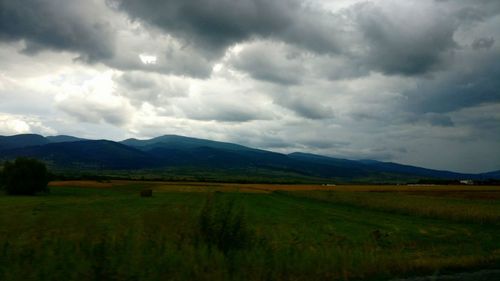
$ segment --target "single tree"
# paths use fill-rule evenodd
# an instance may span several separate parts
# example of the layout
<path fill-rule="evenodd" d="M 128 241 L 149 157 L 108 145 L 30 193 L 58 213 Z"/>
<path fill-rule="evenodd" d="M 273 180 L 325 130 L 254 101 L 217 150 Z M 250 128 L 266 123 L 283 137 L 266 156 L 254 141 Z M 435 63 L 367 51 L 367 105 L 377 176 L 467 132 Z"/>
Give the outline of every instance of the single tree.
<path fill-rule="evenodd" d="M 7 194 L 16 195 L 32 195 L 39 192 L 48 192 L 48 173 L 45 164 L 35 159 L 23 158 L 18 158 L 12 163 L 7 161 L 4 165 L 3 172 L 3 183 Z"/>
<path fill-rule="evenodd" d="M 0 167 L 0 191 L 4 189 L 5 183 L 4 174 L 3 169 L 4 171 L 4 163 L 2 163 Z"/>

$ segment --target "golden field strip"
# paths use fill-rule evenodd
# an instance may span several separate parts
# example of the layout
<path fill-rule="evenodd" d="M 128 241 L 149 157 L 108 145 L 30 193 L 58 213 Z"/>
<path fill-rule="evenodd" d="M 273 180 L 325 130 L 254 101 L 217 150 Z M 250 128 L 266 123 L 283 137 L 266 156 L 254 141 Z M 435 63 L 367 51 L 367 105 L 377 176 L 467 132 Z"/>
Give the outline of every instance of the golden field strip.
<path fill-rule="evenodd" d="M 136 181 L 119 180 L 105 181 L 87 181 L 78 180 L 74 181 L 54 181 L 49 184 L 50 187 L 58 187 L 62 186 L 73 187 L 98 188 L 116 188 L 121 186 L 138 185 L 161 192 L 172 192 L 176 191 L 181 192 L 229 191 L 250 192 L 294 191 L 330 191 L 353 192 L 398 192 L 419 195 L 461 197 L 459 193 L 466 197 L 476 198 L 480 199 L 485 198 L 477 195 L 489 195 L 493 199 L 500 199 L 500 186 L 466 185 L 317 185 L 307 185 L 301 184 L 297 185 L 287 184 L 250 184 L 228 183 L 185 182 Z"/>

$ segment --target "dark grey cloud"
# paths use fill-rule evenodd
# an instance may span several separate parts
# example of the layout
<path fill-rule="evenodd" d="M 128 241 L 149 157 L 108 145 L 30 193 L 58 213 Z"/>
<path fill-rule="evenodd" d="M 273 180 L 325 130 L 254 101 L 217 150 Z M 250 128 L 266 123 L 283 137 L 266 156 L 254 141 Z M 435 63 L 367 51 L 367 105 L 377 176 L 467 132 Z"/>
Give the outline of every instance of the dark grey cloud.
<path fill-rule="evenodd" d="M 64 99 L 57 104 L 58 108 L 73 118 L 81 122 L 98 124 L 99 123 L 106 123 L 118 126 L 122 126 L 129 122 L 132 117 L 133 112 L 128 104 L 124 103 L 116 104 L 111 104 L 77 96 Z"/>
<path fill-rule="evenodd" d="M 334 118 L 334 111 L 329 105 L 323 104 L 320 100 L 316 100 L 304 94 L 299 94 L 285 93 L 275 97 L 274 102 L 277 104 L 294 112 L 298 115 L 305 118 L 310 119 L 325 119 Z"/>
<path fill-rule="evenodd" d="M 188 119 L 203 121 L 212 121 L 236 123 L 242 123 L 257 120 L 272 120 L 275 116 L 273 112 L 268 111 L 265 105 L 267 101 L 254 96 L 237 87 L 225 87 L 221 84 L 213 84 L 207 83 L 203 89 L 191 91 L 188 96 L 177 99 L 175 103 L 176 109 L 182 113 Z"/>
<path fill-rule="evenodd" d="M 365 64 L 361 63 L 357 63 L 346 56 L 330 56 L 319 56 L 313 65 L 310 69 L 319 77 L 331 80 L 340 80 L 353 79 L 361 77 L 368 76 L 371 70 L 369 66 Z"/>
<path fill-rule="evenodd" d="M 68 50 L 80 54 L 81 59 L 92 62 L 100 61 L 111 67 L 123 70 L 138 70 L 208 78 L 213 64 L 229 46 L 256 38 L 280 41 L 318 54 L 336 57 L 337 62 L 343 61 L 342 69 L 335 63 L 325 73 L 335 79 L 369 74 L 370 69 L 390 75 L 420 75 L 446 68 L 458 46 L 453 37 L 460 25 L 481 22 L 500 12 L 498 1 L 438 1 L 431 6 L 429 0 L 418 6 L 399 4 L 395 1 L 362 3 L 333 13 L 320 9 L 300 0 L 269 1 L 265 0 L 187 0 L 183 1 L 169 0 L 91 0 L 87 1 L 69 0 L 24 0 L 16 1 L 0 0 L 0 40 L 5 41 L 23 40 L 26 44 L 24 51 L 31 54 L 43 49 Z M 236 64 L 256 79 L 285 84 L 300 84 L 301 69 L 294 66 L 283 71 L 279 66 L 287 61 L 276 60 L 262 51 L 249 53 Z M 150 37 L 137 39 L 133 32 L 145 33 L 148 28 L 136 30 L 129 34 L 122 32 L 126 24 L 121 17 L 125 14 L 132 19 L 156 28 Z M 153 50 L 159 63 L 146 65 L 140 62 L 138 55 L 145 50 Z M 474 48 L 490 49 L 494 42 L 493 37 L 482 37 L 471 43 Z M 172 36 L 181 43 L 170 45 L 155 38 L 162 37 L 153 33 L 157 30 Z M 301 61 L 290 59 L 293 64 Z"/>
<path fill-rule="evenodd" d="M 173 38 L 157 32 L 151 32 L 147 29 L 143 27 L 139 27 L 131 33 L 129 30 L 121 31 L 121 35 L 117 37 L 116 45 L 121 47 L 117 48 L 113 57 L 102 61 L 105 64 L 113 68 L 125 71 L 135 71 L 139 70 L 144 72 L 165 74 L 170 75 L 186 76 L 202 78 L 207 78 L 210 76 L 214 62 L 212 58 L 207 58 L 197 50 L 189 47 L 183 47 Z M 139 56 L 146 55 L 155 59 L 154 63 L 144 63 Z"/>
<path fill-rule="evenodd" d="M 377 147 L 376 148 L 362 149 L 340 149 L 336 151 L 336 153 L 323 154 L 331 157 L 358 160 L 362 160 L 366 159 L 382 161 L 393 161 L 396 154 L 401 153 L 398 151 L 391 150 L 385 147 L 381 148 Z"/>
<path fill-rule="evenodd" d="M 460 125 L 467 128 L 472 132 L 471 137 L 467 140 L 492 140 L 500 144 L 500 102 L 481 105 L 475 107 L 465 108 L 459 111 L 453 113 L 453 119 Z"/>
<path fill-rule="evenodd" d="M 460 21 L 463 21 L 467 23 L 472 23 L 485 20 L 490 17 L 497 15 L 500 11 L 500 2 L 496 0 L 458 0 L 450 1 L 447 0 L 443 1 L 436 1 L 446 3 L 450 8 L 456 7 L 456 15 Z"/>
<path fill-rule="evenodd" d="M 366 46 L 360 56 L 354 56 L 354 60 L 361 64 L 369 65 L 373 69 L 387 74 L 418 75 L 427 73 L 440 68 L 447 58 L 453 55 L 453 51 L 457 46 L 453 37 L 458 26 L 456 22 L 449 14 L 434 7 L 430 8 L 423 7 L 419 10 L 412 10 L 411 6 L 399 5 L 379 5 L 370 2 L 356 5 L 349 11 L 363 37 L 361 43 Z M 399 14 L 393 12 L 397 10 Z"/>
<path fill-rule="evenodd" d="M 457 59 L 451 70 L 436 77 L 424 78 L 418 81 L 415 89 L 404 93 L 408 98 L 405 103 L 404 107 L 410 111 L 424 113 L 429 112 L 442 113 L 449 112 L 486 103 L 493 103 L 500 102 L 500 67 L 500 49 L 486 53 L 464 54 Z"/>
<path fill-rule="evenodd" d="M 311 8 L 298 0 L 288 0 L 278 1 L 256 0 L 235 1 L 229 0 L 187 0 L 183 1 L 169 0 L 146 0 L 142 1 L 128 0 L 115 0 L 116 6 L 127 13 L 133 18 L 160 28 L 185 42 L 186 46 L 196 46 L 199 51 L 203 52 L 208 56 L 219 56 L 228 46 L 254 38 L 274 38 L 319 52 L 325 53 L 339 50 L 339 45 L 333 33 L 336 27 L 335 18 L 326 12 Z"/>
<path fill-rule="evenodd" d="M 486 11 L 485 6 L 467 0 L 461 3 L 444 2 L 437 6 L 423 0 L 422 5 L 415 6 L 403 4 L 396 1 L 386 2 L 365 2 L 331 14 L 303 6 L 295 10 L 287 10 L 291 15 L 295 15 L 295 19 L 287 29 L 279 30 L 269 35 L 260 34 L 261 37 L 270 37 L 277 42 L 272 46 L 254 44 L 246 45 L 243 51 L 230 62 L 237 68 L 248 73 L 255 79 L 288 85 L 301 84 L 305 75 L 314 72 L 330 79 L 349 79 L 369 75 L 370 71 L 380 72 L 386 75 L 420 76 L 431 75 L 439 71 L 446 71 L 462 47 L 454 38 L 462 26 L 486 20 L 496 13 Z M 299 57 L 286 55 L 287 49 L 280 46 L 282 41 L 315 54 L 304 60 Z M 476 39 L 471 45 L 475 48 L 490 48 L 494 43 L 493 36 Z M 471 9 L 482 15 L 476 19 L 463 17 L 464 9 Z"/>
<path fill-rule="evenodd" d="M 141 73 L 137 73 L 127 72 L 115 78 L 116 81 L 120 84 L 122 84 L 127 88 L 134 91 L 154 88 L 158 86 L 156 81 L 148 76 Z"/>
<path fill-rule="evenodd" d="M 189 116 L 196 120 L 212 121 L 233 122 L 246 122 L 251 121 L 256 119 L 255 115 L 249 112 L 234 110 L 229 109 L 229 110 L 219 112 L 210 114 L 211 113 L 205 114 L 206 113 L 200 114 L 193 114 Z"/>
<path fill-rule="evenodd" d="M 430 113 L 425 115 L 425 119 L 432 125 L 434 126 L 447 127 L 453 127 L 454 125 L 454 123 L 450 117 L 442 114 L 441 114 Z"/>
<path fill-rule="evenodd" d="M 114 36 L 109 23 L 99 12 L 100 8 L 96 1 L 54 0 L 0 0 L 0 41 L 13 41 L 24 40 L 26 45 L 24 51 L 28 53 L 34 53 L 44 49 L 66 50 L 75 52 L 80 54 L 80 59 L 93 62 L 113 56 L 114 46 Z"/>
<path fill-rule="evenodd" d="M 267 119 L 258 110 L 245 108 L 240 106 L 232 106 L 220 105 L 217 107 L 212 106 L 199 109 L 192 108 L 183 110 L 188 118 L 201 121 L 209 121 L 232 122 L 236 123 L 245 122 L 250 122 L 248 121 Z"/>
<path fill-rule="evenodd" d="M 138 107 L 145 103 L 148 103 L 159 108 L 171 104 L 170 99 L 181 97 L 188 95 L 189 82 L 186 81 L 177 77 L 168 76 L 138 71 L 130 71 L 114 77 L 113 79 L 117 86 L 116 92 L 121 96 L 125 97 Z"/>
<path fill-rule="evenodd" d="M 473 41 L 471 45 L 472 48 L 476 50 L 483 49 L 490 49 L 493 45 L 495 42 L 494 38 L 492 37 L 488 37 L 484 38 L 478 38 Z"/>
<path fill-rule="evenodd" d="M 344 147 L 349 146 L 350 142 L 337 141 L 329 139 L 322 139 L 312 138 L 309 140 L 299 142 L 308 148 L 319 149 L 323 149 L 340 148 Z"/>
<path fill-rule="evenodd" d="M 242 1 L 222 0 L 199 1 L 193 0 L 182 1 L 170 0 L 146 0 L 142 1 L 128 0 L 117 1 L 119 8 L 125 11 L 132 17 L 159 27 L 185 40 L 186 44 L 199 44 L 203 48 L 207 48 L 211 51 L 223 50 L 228 46 L 247 39 L 255 35 L 268 36 L 276 33 L 280 33 L 288 27 L 294 20 L 293 16 L 299 7 L 298 1 L 277 1 L 255 0 Z"/>
<path fill-rule="evenodd" d="M 249 74 L 255 79 L 286 85 L 290 85 L 299 84 L 305 73 L 303 62 L 300 58 L 300 53 L 295 49 L 276 42 L 254 42 L 245 46 L 242 51 L 230 58 L 229 63 L 236 68 Z"/>

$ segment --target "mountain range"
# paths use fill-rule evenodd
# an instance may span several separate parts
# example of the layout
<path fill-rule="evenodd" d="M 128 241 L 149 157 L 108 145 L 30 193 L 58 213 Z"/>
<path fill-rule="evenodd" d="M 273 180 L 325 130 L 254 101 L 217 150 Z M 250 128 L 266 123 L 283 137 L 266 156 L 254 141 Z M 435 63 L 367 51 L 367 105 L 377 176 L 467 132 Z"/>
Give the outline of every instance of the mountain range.
<path fill-rule="evenodd" d="M 9 160 L 20 156 L 37 158 L 45 162 L 52 168 L 58 170 L 83 170 L 87 171 L 118 170 L 148 170 L 161 171 L 162 169 L 187 168 L 198 171 L 211 171 L 215 170 L 251 176 L 252 171 L 258 171 L 262 175 L 279 173 L 283 175 L 320 179 L 348 180 L 359 179 L 444 179 L 448 180 L 469 179 L 500 179 L 500 171 L 478 174 L 468 174 L 429 169 L 395 163 L 372 160 L 349 160 L 299 152 L 285 154 L 252 148 L 236 144 L 174 135 L 166 135 L 146 140 L 128 139 L 118 142 L 106 140 L 91 140 L 65 135 L 45 137 L 34 133 L 10 136 L 0 136 L 0 160 Z"/>

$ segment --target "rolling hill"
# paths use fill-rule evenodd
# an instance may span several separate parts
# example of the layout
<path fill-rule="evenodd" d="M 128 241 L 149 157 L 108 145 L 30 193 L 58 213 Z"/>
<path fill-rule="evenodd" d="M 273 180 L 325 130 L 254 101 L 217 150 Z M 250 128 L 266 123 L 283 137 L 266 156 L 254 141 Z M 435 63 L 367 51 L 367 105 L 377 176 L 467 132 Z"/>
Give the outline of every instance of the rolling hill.
<path fill-rule="evenodd" d="M 0 136 L 0 151 L 2 150 L 18 148 L 32 146 L 42 145 L 50 143 L 48 139 L 42 136 L 34 134 L 19 134 L 21 135 L 7 136 Z"/>
<path fill-rule="evenodd" d="M 44 137 L 40 135 L 34 134 L 18 134 L 20 135 L 6 136 L 0 136 L 0 151 L 8 149 L 12 149 L 33 146 L 39 146 L 51 143 L 69 142 L 76 141 L 84 140 L 84 139 L 66 135 L 50 136 Z"/>
<path fill-rule="evenodd" d="M 21 156 L 38 158 L 46 162 L 54 169 L 93 170 L 125 170 L 152 169 L 159 170 L 167 168 L 187 168 L 198 171 L 219 170 L 228 173 L 238 173 L 243 176 L 251 171 L 258 170 L 265 175 L 275 173 L 286 175 L 325 179 L 333 179 L 356 180 L 361 179 L 382 180 L 430 178 L 441 179 L 469 179 L 500 178 L 499 172 L 495 172 L 480 174 L 467 174 L 428 169 L 395 163 L 370 160 L 349 160 L 297 152 L 289 154 L 284 154 L 243 146 L 237 144 L 172 135 L 167 135 L 146 140 L 130 139 L 119 142 L 104 140 L 87 140 L 70 136 L 57 136 L 47 137 L 31 134 L 11 136 L 0 136 L 0 160 L 12 159 Z"/>
<path fill-rule="evenodd" d="M 480 174 L 481 177 L 487 179 L 500 179 L 500 170 L 496 171 L 494 171 Z"/>
<path fill-rule="evenodd" d="M 191 149 L 201 147 L 208 147 L 217 149 L 230 150 L 257 150 L 240 145 L 236 144 L 202 139 L 175 135 L 163 135 L 165 136 L 156 137 L 151 139 L 143 140 L 133 139 L 135 138 L 124 140 L 119 143 L 139 148 L 143 150 L 149 150 L 154 148 L 158 148 L 167 147 L 173 149 Z"/>
<path fill-rule="evenodd" d="M 105 140 L 87 140 L 85 141 L 78 141 L 51 143 L 44 145 L 31 146 L 0 151 L 1 158 L 8 159 L 12 159 L 18 157 L 30 157 L 44 160 L 54 167 L 59 168 L 86 169 L 137 169 L 147 167 L 157 167 L 159 163 L 148 154 L 128 146 L 114 142 Z"/>

